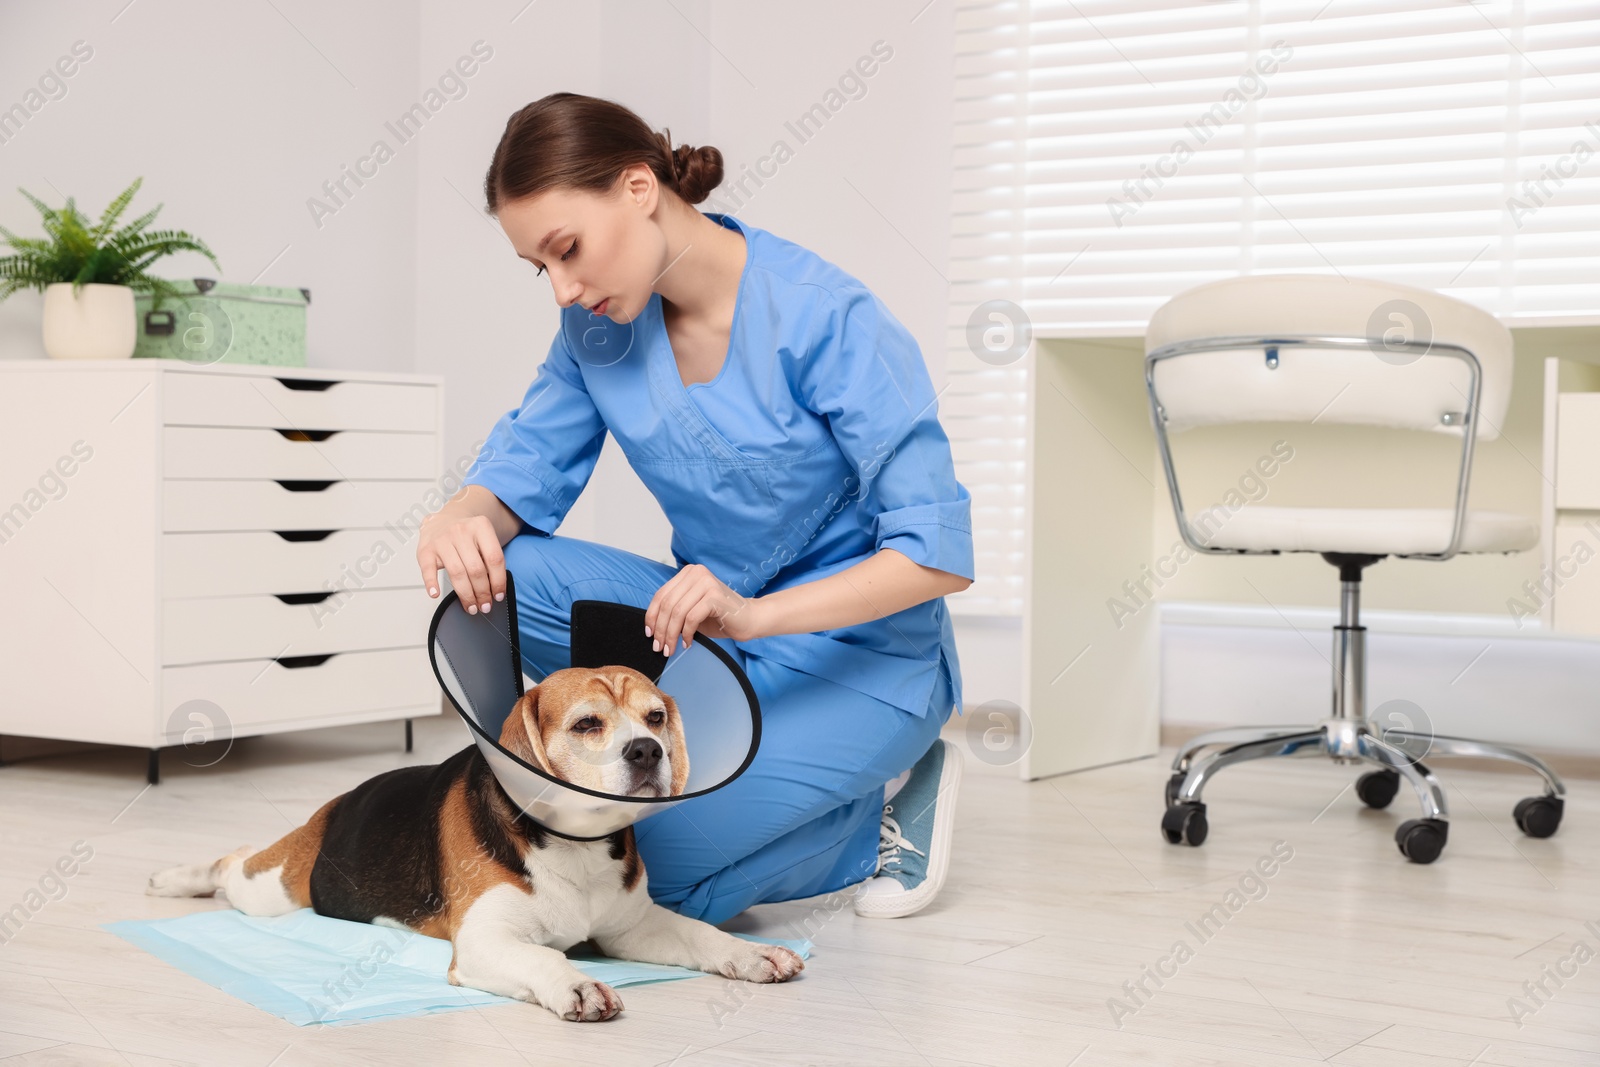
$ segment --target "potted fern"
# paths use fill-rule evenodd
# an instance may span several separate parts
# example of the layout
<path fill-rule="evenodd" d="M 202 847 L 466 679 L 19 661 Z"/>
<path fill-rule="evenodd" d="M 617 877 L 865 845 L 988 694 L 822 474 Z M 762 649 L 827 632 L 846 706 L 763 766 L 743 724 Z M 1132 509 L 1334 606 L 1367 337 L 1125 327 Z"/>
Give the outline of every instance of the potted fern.
<path fill-rule="evenodd" d="M 156 303 L 179 292 L 169 281 L 146 273 L 155 260 L 182 251 L 198 251 L 220 269 L 220 264 L 203 242 L 183 231 L 164 230 L 145 232 L 163 204 L 118 229 L 112 229 L 143 182 L 140 177 L 114 199 L 95 225 L 80 213 L 71 197 L 60 210 L 51 208 L 25 190 L 18 189 L 40 213 L 47 238 L 22 238 L 0 226 L 0 233 L 16 254 L 0 259 L 0 301 L 25 288 L 44 292 L 43 339 L 47 355 L 60 359 L 116 359 L 132 357 L 136 342 L 135 293 L 150 293 Z"/>

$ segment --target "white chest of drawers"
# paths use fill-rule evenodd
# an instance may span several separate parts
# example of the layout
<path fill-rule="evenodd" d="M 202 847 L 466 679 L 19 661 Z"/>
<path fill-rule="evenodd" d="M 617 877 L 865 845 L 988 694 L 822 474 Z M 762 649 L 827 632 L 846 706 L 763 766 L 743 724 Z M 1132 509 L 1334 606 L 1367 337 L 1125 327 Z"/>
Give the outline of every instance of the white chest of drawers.
<path fill-rule="evenodd" d="M 281 731 L 439 714 L 441 697 L 425 649 L 428 622 L 438 602 L 425 594 L 415 563 L 415 535 L 422 518 L 443 503 L 441 377 L 233 365 L 198 366 L 167 360 L 68 361 L 0 360 L 0 720 L 0 734 L 145 747 L 154 783 L 162 747 Z"/>

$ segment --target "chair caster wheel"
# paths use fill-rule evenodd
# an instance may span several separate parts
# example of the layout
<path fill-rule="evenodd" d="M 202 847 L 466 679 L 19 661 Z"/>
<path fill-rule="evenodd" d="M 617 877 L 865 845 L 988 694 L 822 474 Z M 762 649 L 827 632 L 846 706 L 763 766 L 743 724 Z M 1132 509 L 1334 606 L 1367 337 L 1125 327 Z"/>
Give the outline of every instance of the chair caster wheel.
<path fill-rule="evenodd" d="M 1202 802 L 1187 802 L 1170 806 L 1162 817 L 1161 827 L 1164 836 L 1170 845 L 1183 843 L 1197 847 L 1205 841 L 1208 831 L 1208 825 L 1205 813 L 1206 805 Z"/>
<path fill-rule="evenodd" d="M 1513 814 L 1516 824 L 1523 833 L 1533 838 L 1547 838 L 1555 833 L 1561 821 L 1564 809 L 1564 799 L 1559 797 L 1538 796 L 1526 798 L 1518 802 L 1514 809 Z"/>
<path fill-rule="evenodd" d="M 1366 806 L 1376 809 L 1386 808 L 1394 799 L 1400 789 L 1400 775 L 1395 770 L 1383 769 L 1361 775 L 1356 784 L 1356 793 Z"/>
<path fill-rule="evenodd" d="M 1425 818 L 1409 820 L 1401 824 L 1394 835 L 1398 848 L 1410 861 L 1421 864 L 1431 863 L 1438 858 L 1446 843 L 1449 823 L 1439 819 Z"/>
<path fill-rule="evenodd" d="M 1169 779 L 1164 788 L 1165 802 L 1168 809 L 1174 806 L 1185 779 L 1186 773 L 1175 772 Z"/>

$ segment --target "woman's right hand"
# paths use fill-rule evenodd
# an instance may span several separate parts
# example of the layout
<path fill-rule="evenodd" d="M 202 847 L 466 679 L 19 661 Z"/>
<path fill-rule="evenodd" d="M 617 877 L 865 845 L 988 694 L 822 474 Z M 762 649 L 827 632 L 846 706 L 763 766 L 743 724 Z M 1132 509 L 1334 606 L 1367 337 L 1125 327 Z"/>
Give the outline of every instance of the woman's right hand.
<path fill-rule="evenodd" d="M 477 494 L 465 491 L 423 520 L 420 528 L 417 556 L 424 584 L 431 596 L 439 596 L 438 573 L 442 569 L 447 572 L 462 604 L 469 613 L 488 612 L 491 601 L 503 601 L 506 586 L 504 558 L 500 533 L 491 517 L 480 510 L 484 505 L 480 495 L 487 495 L 508 517 L 510 513 L 501 502 L 481 486 L 467 486 L 466 490 L 478 490 Z"/>

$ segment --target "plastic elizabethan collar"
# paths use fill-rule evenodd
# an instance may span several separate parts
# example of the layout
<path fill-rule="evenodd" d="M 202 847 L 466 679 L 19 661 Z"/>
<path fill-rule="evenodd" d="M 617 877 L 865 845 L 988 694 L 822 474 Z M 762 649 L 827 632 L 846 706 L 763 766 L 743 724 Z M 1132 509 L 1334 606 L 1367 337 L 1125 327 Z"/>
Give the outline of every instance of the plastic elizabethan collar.
<path fill-rule="evenodd" d="M 694 644 L 665 657 L 651 648 L 651 638 L 644 636 L 644 608 L 598 600 L 575 600 L 571 614 L 571 663 L 573 667 L 627 666 L 645 675 L 677 703 L 689 752 L 690 776 L 680 796 L 630 797 L 603 793 L 557 779 L 502 747 L 498 741 L 506 718 L 524 693 L 514 582 L 508 570 L 505 597 L 486 613 L 468 614 L 454 589 L 445 595 L 429 626 L 428 650 L 435 675 L 504 790 L 531 820 L 559 835 L 580 840 L 597 840 L 687 799 L 713 792 L 737 778 L 753 760 L 760 741 L 760 712 L 756 693 L 735 660 L 711 640 L 699 634 Z"/>

